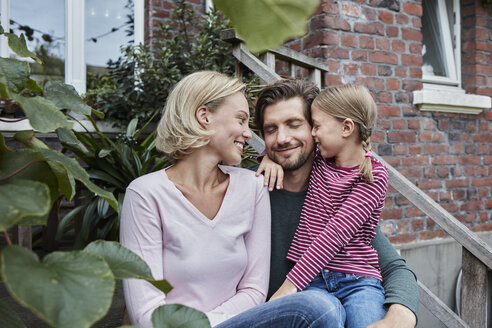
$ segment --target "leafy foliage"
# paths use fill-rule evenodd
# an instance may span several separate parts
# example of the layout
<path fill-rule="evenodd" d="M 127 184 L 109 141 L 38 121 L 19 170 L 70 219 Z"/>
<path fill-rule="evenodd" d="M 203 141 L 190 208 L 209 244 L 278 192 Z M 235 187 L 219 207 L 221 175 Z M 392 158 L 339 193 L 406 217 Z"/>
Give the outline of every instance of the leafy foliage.
<path fill-rule="evenodd" d="M 204 16 L 198 18 L 198 22 L 194 22 L 194 13 L 183 0 L 178 0 L 176 4 L 176 8 L 172 13 L 170 25 L 160 26 L 160 33 L 164 39 L 156 41 L 152 48 L 143 45 L 129 46 L 122 49 L 122 56 L 115 62 L 108 62 L 109 75 L 89 76 L 89 83 L 86 98 L 89 105 L 105 113 L 106 120 L 113 122 L 118 126 L 125 127 L 131 119 L 138 118 L 142 123 L 150 118 L 156 111 L 160 111 L 164 105 L 170 90 L 182 77 L 194 71 L 201 70 L 215 70 L 231 75 L 234 71 L 234 59 L 231 54 L 231 46 L 220 39 L 220 31 L 228 27 L 227 22 L 218 12 L 213 11 Z M 195 28 L 200 31 L 193 36 L 190 31 Z"/>

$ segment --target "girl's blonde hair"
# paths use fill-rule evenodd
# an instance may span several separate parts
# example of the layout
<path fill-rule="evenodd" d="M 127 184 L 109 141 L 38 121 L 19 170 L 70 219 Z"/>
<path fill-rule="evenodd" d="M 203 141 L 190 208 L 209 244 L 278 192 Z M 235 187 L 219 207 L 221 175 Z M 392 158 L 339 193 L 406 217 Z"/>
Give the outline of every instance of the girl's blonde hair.
<path fill-rule="evenodd" d="M 212 112 L 216 110 L 222 103 L 225 97 L 244 90 L 245 85 L 236 78 L 231 78 L 221 73 L 212 71 L 201 71 L 190 74 L 177 83 L 168 97 L 162 115 L 161 119 L 157 127 L 156 148 L 177 160 L 191 153 L 194 149 L 199 148 L 209 143 L 210 138 L 215 132 L 205 130 L 198 122 L 195 115 L 197 109 L 201 106 L 205 106 Z"/>
<path fill-rule="evenodd" d="M 369 91 L 365 86 L 354 84 L 344 84 L 325 89 L 319 94 L 313 102 L 313 106 L 336 118 L 342 122 L 349 117 L 356 123 L 359 137 L 364 150 L 368 153 L 371 149 L 370 139 L 373 128 L 377 118 L 377 107 Z M 372 169 L 371 158 L 366 156 L 360 167 L 360 174 L 367 182 L 372 183 L 374 180 L 372 173 Z"/>

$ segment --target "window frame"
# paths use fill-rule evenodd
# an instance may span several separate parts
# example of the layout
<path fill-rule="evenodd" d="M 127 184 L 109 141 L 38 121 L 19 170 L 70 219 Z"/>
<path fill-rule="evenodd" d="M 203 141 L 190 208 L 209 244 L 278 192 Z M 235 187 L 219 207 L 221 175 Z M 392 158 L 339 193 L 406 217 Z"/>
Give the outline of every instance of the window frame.
<path fill-rule="evenodd" d="M 73 85 L 79 94 L 84 94 L 86 91 L 86 73 L 85 50 L 85 0 L 80 0 L 76 1 L 70 0 L 65 0 L 65 60 L 65 83 Z M 144 30 L 145 8 L 144 0 L 134 0 L 134 24 L 135 28 L 134 33 L 134 45 L 144 43 Z M 0 24 L 7 30 L 10 26 L 10 2 L 13 0 L 0 0 L 0 9 L 2 14 L 0 20 Z M 0 55 L 3 57 L 9 57 L 9 50 L 7 38 L 2 36 L 0 39 Z"/>

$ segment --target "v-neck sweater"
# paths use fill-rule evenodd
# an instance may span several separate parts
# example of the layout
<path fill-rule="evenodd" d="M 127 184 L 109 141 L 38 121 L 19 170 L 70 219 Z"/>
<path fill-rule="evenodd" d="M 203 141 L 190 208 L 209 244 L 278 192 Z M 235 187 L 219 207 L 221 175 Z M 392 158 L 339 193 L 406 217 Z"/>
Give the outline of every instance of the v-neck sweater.
<path fill-rule="evenodd" d="M 172 303 L 182 304 L 205 312 L 213 326 L 235 315 L 264 302 L 267 294 L 270 259 L 270 206 L 268 190 L 263 185 L 263 177 L 255 177 L 254 172 L 244 169 L 226 166 L 218 166 L 222 171 L 229 175 L 229 184 L 219 210 L 213 220 L 209 219 L 194 206 L 176 187 L 163 170 L 145 175 L 134 180 L 128 187 L 126 192 L 121 215 L 120 238 L 122 245 L 128 248 L 138 255 L 148 264 L 155 279 L 166 279 L 174 287 L 169 293 L 164 294 L 149 283 L 138 279 L 123 280 L 126 305 L 133 323 L 141 327 L 151 327 L 151 313 L 159 306 Z"/>

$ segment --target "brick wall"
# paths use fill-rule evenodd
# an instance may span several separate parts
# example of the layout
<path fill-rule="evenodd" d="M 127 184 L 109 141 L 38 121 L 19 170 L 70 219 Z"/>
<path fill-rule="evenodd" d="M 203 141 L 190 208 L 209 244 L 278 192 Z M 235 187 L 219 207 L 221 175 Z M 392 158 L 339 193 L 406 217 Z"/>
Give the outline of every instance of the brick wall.
<path fill-rule="evenodd" d="M 324 85 L 331 85 L 350 82 L 365 84 L 371 91 L 378 105 L 379 120 L 372 140 L 378 153 L 401 173 L 413 182 L 454 216 L 475 231 L 492 231 L 492 110 L 488 109 L 478 115 L 421 112 L 413 104 L 413 91 L 422 89 L 422 39 L 421 26 L 422 6 L 420 0 L 322 0 L 321 5 L 307 24 L 308 34 L 302 38 L 291 40 L 285 44 L 291 48 L 322 60 L 330 66 L 330 73 L 324 75 Z M 492 9 L 485 10 L 480 1 L 461 0 L 462 26 L 462 72 L 463 88 L 469 93 L 492 96 Z M 395 244 L 442 237 L 446 234 L 432 221 L 390 187 L 381 223 L 382 229 Z M 148 37 L 152 39 L 156 22 L 164 20 L 172 9 L 171 0 L 150 0 L 149 5 Z M 204 0 L 190 1 L 200 13 L 204 11 Z M 287 66 L 277 62 L 277 68 L 289 74 Z"/>
<path fill-rule="evenodd" d="M 412 91 L 422 89 L 422 43 L 421 22 L 422 10 L 421 1 L 362 0 L 352 1 L 339 1 L 323 0 L 319 8 L 308 23 L 308 33 L 305 37 L 286 43 L 292 48 L 318 58 L 329 64 L 331 71 L 323 77 L 325 85 L 353 82 L 366 85 L 371 91 L 378 105 L 379 116 L 376 130 L 373 134 L 373 142 L 378 153 L 401 173 L 413 182 L 454 216 L 474 231 L 492 231 L 492 111 L 488 108 L 483 114 L 473 115 L 422 112 L 412 105 L 413 97 Z M 469 93 L 492 96 L 492 10 L 485 10 L 479 1 L 462 1 L 462 48 L 463 88 Z M 392 242 L 400 243 L 444 237 L 445 233 L 437 225 L 390 187 L 382 219 L 381 226 Z"/>

